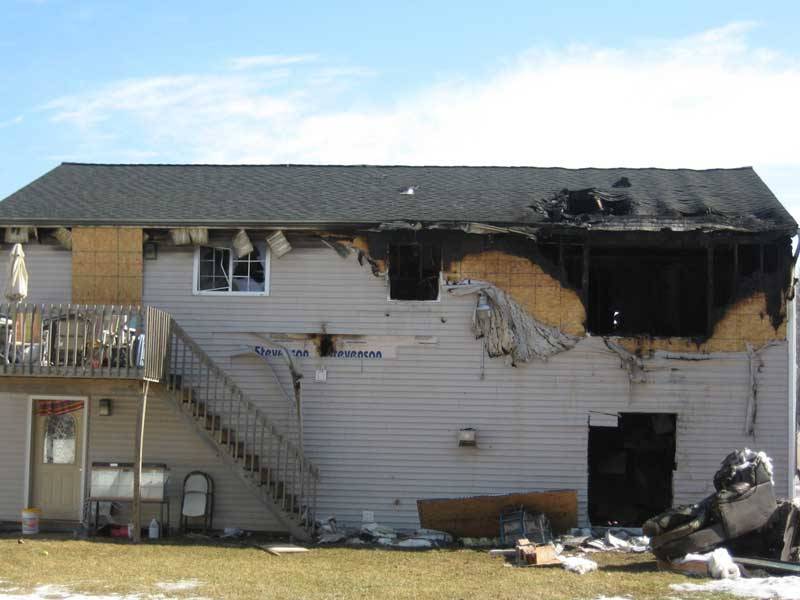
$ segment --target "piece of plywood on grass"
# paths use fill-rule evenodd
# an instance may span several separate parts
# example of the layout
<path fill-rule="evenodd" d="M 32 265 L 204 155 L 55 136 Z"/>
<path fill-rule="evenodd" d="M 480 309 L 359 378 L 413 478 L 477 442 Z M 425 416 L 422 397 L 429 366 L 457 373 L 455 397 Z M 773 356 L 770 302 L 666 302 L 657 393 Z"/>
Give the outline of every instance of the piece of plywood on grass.
<path fill-rule="evenodd" d="M 445 531 L 456 537 L 498 537 L 500 529 L 500 515 L 505 509 L 523 507 L 529 512 L 547 515 L 554 533 L 559 534 L 577 526 L 577 517 L 578 507 L 576 490 L 555 490 L 543 492 L 531 492 L 449 499 L 425 499 L 417 501 L 418 510 L 421 527 L 436 530 Z"/>
<path fill-rule="evenodd" d="M 257 546 L 267 552 L 273 555 L 278 556 L 297 553 L 308 552 L 308 548 L 303 547 L 292 544 L 267 544 Z"/>

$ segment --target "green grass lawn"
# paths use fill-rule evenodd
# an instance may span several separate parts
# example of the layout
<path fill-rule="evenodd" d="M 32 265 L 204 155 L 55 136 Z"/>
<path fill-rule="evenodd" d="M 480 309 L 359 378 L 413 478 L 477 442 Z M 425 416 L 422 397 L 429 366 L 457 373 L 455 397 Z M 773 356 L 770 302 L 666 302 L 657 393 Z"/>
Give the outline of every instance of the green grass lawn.
<path fill-rule="evenodd" d="M 0 539 L 0 588 L 20 587 L 15 593 L 28 592 L 43 584 L 60 585 L 85 594 L 164 594 L 171 597 L 302 599 L 472 599 L 594 599 L 600 596 L 628 596 L 638 600 L 673 598 L 728 598 L 717 595 L 679 594 L 670 590 L 668 584 L 688 581 L 683 575 L 659 572 L 651 555 L 593 554 L 601 570 L 582 576 L 567 572 L 560 567 L 506 568 L 501 559 L 490 558 L 485 551 L 459 550 L 438 550 L 422 552 L 370 549 L 314 548 L 308 553 L 276 557 L 258 548 L 181 540 L 135 546 L 127 542 L 94 541 L 48 538 L 28 538 L 20 545 L 14 536 Z M 157 585 L 193 579 L 200 581 L 193 589 L 166 592 Z"/>

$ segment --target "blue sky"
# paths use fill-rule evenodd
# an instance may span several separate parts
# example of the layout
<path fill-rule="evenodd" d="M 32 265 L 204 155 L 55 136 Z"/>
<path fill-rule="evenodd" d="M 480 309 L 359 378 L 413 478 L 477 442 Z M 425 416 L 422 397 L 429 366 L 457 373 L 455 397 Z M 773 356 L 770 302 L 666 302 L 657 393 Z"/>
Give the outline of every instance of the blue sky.
<path fill-rule="evenodd" d="M 452 164 L 521 164 L 545 166 L 652 166 L 701 168 L 754 165 L 780 199 L 800 218 L 800 44 L 796 30 L 800 17 L 799 2 L 423 2 L 384 3 L 188 2 L 87 2 L 59 0 L 0 0 L 0 198 L 63 161 L 128 162 L 252 162 Z"/>

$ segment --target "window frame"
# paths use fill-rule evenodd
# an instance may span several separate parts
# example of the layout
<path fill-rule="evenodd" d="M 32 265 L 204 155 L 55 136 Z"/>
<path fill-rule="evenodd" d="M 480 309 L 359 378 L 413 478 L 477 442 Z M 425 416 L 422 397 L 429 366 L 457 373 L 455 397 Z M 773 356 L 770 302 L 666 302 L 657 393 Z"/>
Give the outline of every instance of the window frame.
<path fill-rule="evenodd" d="M 231 289 L 225 290 L 199 290 L 200 272 L 200 255 L 202 247 L 228 251 L 230 257 L 228 266 L 232 285 L 236 259 L 234 250 L 231 244 L 210 241 L 195 248 L 193 258 L 193 280 L 192 289 L 193 295 L 200 296 L 250 297 L 269 296 L 270 290 L 271 255 L 269 246 L 265 242 L 253 243 L 254 247 L 263 253 L 262 265 L 264 270 L 264 291 L 236 291 Z"/>

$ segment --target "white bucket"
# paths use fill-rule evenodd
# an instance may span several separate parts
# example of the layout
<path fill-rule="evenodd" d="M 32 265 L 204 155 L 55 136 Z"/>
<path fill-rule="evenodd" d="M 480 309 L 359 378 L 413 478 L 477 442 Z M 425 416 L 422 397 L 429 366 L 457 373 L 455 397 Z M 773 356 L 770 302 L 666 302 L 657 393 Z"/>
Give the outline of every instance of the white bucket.
<path fill-rule="evenodd" d="M 27 508 L 22 511 L 22 535 L 34 535 L 39 533 L 39 522 L 41 511 L 35 508 Z"/>

